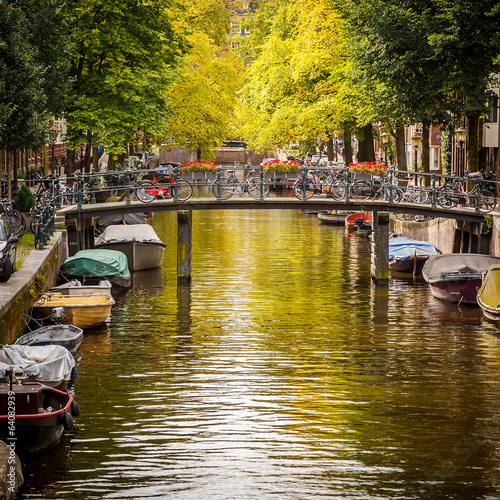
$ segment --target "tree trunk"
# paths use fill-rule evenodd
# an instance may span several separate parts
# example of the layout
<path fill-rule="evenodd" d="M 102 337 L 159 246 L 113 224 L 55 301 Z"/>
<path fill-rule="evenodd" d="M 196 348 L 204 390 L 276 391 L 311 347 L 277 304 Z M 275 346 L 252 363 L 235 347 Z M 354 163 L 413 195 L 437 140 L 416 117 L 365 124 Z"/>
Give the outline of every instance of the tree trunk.
<path fill-rule="evenodd" d="M 19 150 L 15 150 L 14 152 L 13 150 L 13 178 L 12 193 L 11 195 L 12 197 L 16 195 L 18 190 L 18 172 L 19 154 Z"/>
<path fill-rule="evenodd" d="M 394 135 L 396 146 L 396 165 L 397 169 L 403 171 L 407 171 L 408 167 L 407 166 L 406 145 L 405 140 L 405 129 L 404 124 L 395 130 Z"/>
<path fill-rule="evenodd" d="M 86 173 L 90 173 L 91 160 L 92 150 L 92 135 L 93 135 L 91 131 L 87 131 L 87 141 L 85 150 L 84 167 Z"/>
<path fill-rule="evenodd" d="M 67 152 L 66 176 L 72 176 L 75 169 L 75 150 L 71 149 L 68 149 Z"/>
<path fill-rule="evenodd" d="M 422 148 L 421 159 L 422 171 L 426 174 L 430 174 L 430 164 L 429 141 L 429 124 L 425 123 L 424 122 L 422 130 Z M 430 175 L 425 175 L 423 179 L 424 186 L 430 186 Z"/>
<path fill-rule="evenodd" d="M 469 173 L 478 171 L 478 139 L 479 123 L 480 115 L 476 114 L 468 117 L 468 136 L 467 159 L 466 164 L 464 170 L 468 169 Z"/>
<path fill-rule="evenodd" d="M 92 141 L 92 167 L 94 172 L 97 172 L 99 168 L 99 156 L 96 138 L 93 134 Z"/>
<path fill-rule="evenodd" d="M 358 161 L 364 162 L 366 161 L 370 162 L 375 160 L 375 154 L 373 136 L 373 128 L 371 124 L 368 124 L 363 127 L 363 139 L 358 142 Z"/>
<path fill-rule="evenodd" d="M 327 157 L 328 161 L 334 161 L 334 150 L 333 139 L 332 137 L 328 137 L 327 146 Z"/>
<path fill-rule="evenodd" d="M 116 163 L 116 159 L 115 155 L 111 154 L 108 154 L 108 171 L 115 170 Z"/>
<path fill-rule="evenodd" d="M 350 126 L 346 125 L 344 127 L 344 162 L 347 167 L 350 163 L 352 163 L 353 152 L 352 145 L 352 130 Z"/>

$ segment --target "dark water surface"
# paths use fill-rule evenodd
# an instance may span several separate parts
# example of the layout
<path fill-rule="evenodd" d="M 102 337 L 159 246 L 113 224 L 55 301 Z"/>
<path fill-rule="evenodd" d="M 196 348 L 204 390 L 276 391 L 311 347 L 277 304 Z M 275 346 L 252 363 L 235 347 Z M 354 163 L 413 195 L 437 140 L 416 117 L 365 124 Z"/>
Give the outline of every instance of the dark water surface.
<path fill-rule="evenodd" d="M 57 447 L 25 467 L 26 483 L 19 498 L 110 499 L 258 499 L 303 500 L 317 498 L 404 499 L 421 498 L 500 499 L 500 329 L 484 320 L 479 309 L 454 306 L 433 299 L 423 281 L 391 279 L 388 287 L 374 287 L 369 278 L 370 257 L 367 237 L 345 235 L 343 229 L 319 224 L 318 218 L 295 211 L 194 211 L 191 286 L 176 286 L 176 214 L 158 214 L 152 224 L 168 246 L 162 269 L 135 274 L 133 288 L 117 299 L 109 328 L 85 334 L 75 394 L 81 409 L 74 431 Z"/>

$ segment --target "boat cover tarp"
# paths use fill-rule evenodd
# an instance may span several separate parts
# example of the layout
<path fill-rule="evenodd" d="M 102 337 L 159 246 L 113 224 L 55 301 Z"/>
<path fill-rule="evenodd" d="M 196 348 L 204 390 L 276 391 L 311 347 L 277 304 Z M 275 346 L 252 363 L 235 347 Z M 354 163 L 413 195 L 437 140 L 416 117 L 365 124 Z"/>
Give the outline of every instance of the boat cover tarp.
<path fill-rule="evenodd" d="M 451 275 L 456 277 L 458 275 L 473 277 L 473 276 L 480 277 L 482 273 L 486 272 L 491 265 L 496 264 L 500 264 L 500 258 L 483 254 L 463 253 L 454 253 L 450 254 L 443 254 L 430 257 L 422 269 L 422 275 L 427 282 L 434 282 L 442 280 Z"/>
<path fill-rule="evenodd" d="M 97 277 L 114 276 L 130 277 L 127 256 L 122 252 L 105 249 L 91 249 L 89 250 L 82 250 L 76 253 L 73 257 L 69 257 L 61 266 L 60 271 L 61 275 L 74 276 Z"/>
<path fill-rule="evenodd" d="M 109 226 L 113 225 L 136 224 L 147 224 L 147 215 L 144 213 L 125 213 L 123 214 L 118 214 L 103 216 L 98 220 L 97 225 L 98 229 L 102 231 Z"/>
<path fill-rule="evenodd" d="M 133 225 L 113 225 L 106 228 L 102 234 L 95 241 L 95 246 L 111 242 L 126 242 L 130 241 L 145 242 L 151 242 L 163 244 L 157 235 L 153 227 L 148 224 L 135 224 Z"/>
<path fill-rule="evenodd" d="M 75 361 L 73 357 L 65 347 L 57 345 L 39 346 L 13 345 L 4 345 L 0 352 L 0 377 L 5 378 L 11 366 L 22 368 L 27 375 L 40 382 L 61 382 L 70 380 L 72 371 L 75 367 Z"/>
<path fill-rule="evenodd" d="M 439 252 L 434 245 L 429 242 L 414 240 L 405 236 L 400 236 L 389 239 L 389 260 L 405 261 L 410 258 L 418 257 L 423 258 L 427 258 L 433 255 L 439 254 Z"/>

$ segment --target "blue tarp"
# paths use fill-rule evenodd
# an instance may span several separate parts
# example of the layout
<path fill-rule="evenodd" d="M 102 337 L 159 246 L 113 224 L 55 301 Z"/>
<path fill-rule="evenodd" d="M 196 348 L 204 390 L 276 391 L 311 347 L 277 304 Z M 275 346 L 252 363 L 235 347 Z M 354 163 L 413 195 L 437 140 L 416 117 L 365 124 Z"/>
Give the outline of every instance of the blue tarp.
<path fill-rule="evenodd" d="M 400 236 L 389 239 L 389 260 L 394 260 L 403 261 L 416 256 L 421 258 L 429 257 L 440 253 L 436 248 L 436 247 L 429 242 L 425 241 L 419 241 L 403 236 Z"/>

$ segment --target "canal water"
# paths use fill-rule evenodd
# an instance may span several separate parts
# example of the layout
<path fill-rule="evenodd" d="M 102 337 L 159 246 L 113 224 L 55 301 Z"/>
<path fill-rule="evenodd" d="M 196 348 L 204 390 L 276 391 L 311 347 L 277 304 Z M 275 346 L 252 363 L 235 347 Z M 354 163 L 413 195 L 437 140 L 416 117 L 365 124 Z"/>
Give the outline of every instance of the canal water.
<path fill-rule="evenodd" d="M 369 240 L 363 236 L 345 234 L 344 229 L 320 224 L 317 217 L 290 210 L 193 212 L 192 285 L 176 286 L 176 213 L 157 214 L 152 223 L 160 237 L 168 243 L 162 269 L 135 274 L 133 288 L 117 298 L 109 327 L 85 334 L 74 395 L 81 409 L 74 431 L 66 435 L 59 446 L 25 465 L 25 484 L 17 498 L 222 500 L 343 498 L 348 499 L 500 499 L 500 330 L 483 319 L 480 310 L 443 303 L 432 298 L 424 281 L 392 277 L 387 287 L 376 287 L 370 280 Z"/>

